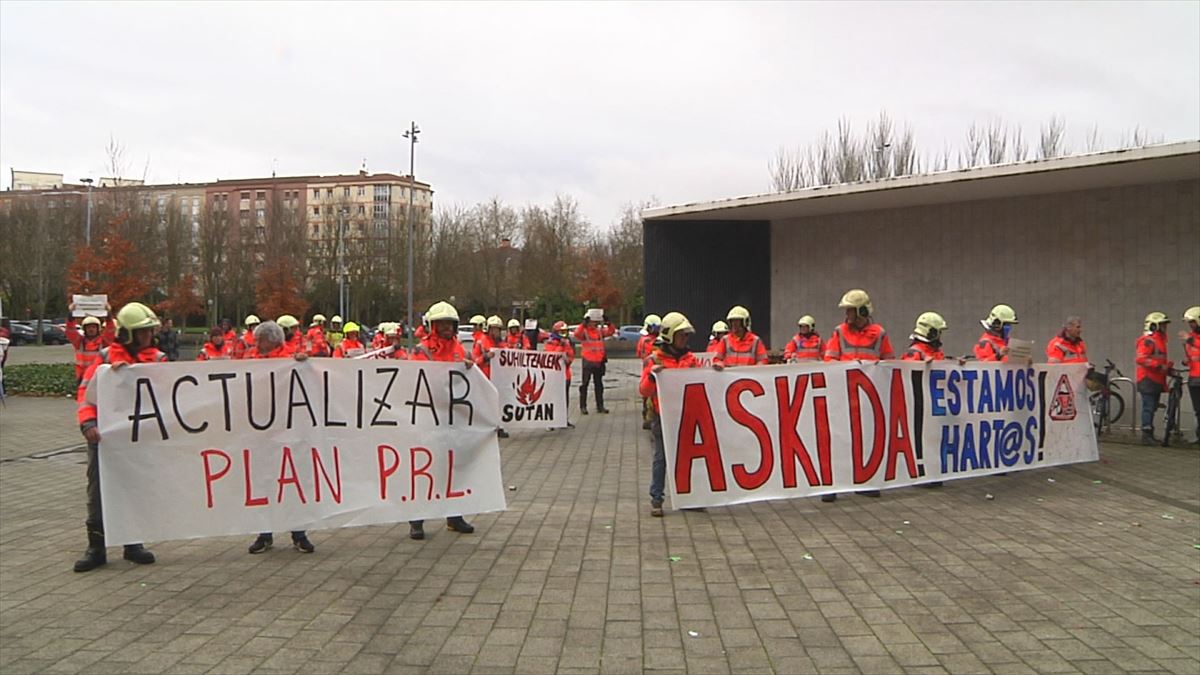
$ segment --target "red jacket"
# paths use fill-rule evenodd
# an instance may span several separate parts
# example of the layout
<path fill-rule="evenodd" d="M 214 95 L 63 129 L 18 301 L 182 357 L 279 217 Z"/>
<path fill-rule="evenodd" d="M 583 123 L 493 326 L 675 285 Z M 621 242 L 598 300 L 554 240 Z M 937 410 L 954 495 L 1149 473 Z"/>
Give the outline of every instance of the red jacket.
<path fill-rule="evenodd" d="M 575 357 L 575 350 L 574 346 L 568 338 L 552 338 L 546 341 L 544 345 L 544 350 L 548 352 L 560 352 L 564 354 L 565 368 L 565 380 L 570 381 L 572 377 L 572 372 L 570 367 Z"/>
<path fill-rule="evenodd" d="M 247 353 L 254 351 L 255 341 L 253 332 L 249 330 L 245 330 L 240 338 L 234 342 L 233 349 L 233 359 L 240 359 L 247 358 Z"/>
<path fill-rule="evenodd" d="M 606 356 L 604 338 L 612 336 L 616 329 L 614 325 L 610 324 L 595 325 L 588 327 L 581 323 L 574 332 L 572 337 L 581 344 L 581 356 L 585 362 L 595 364 L 604 363 Z"/>
<path fill-rule="evenodd" d="M 493 341 L 489 335 L 485 333 L 477 340 L 473 343 L 472 352 L 472 360 L 481 368 L 484 375 L 490 379 L 490 361 L 488 358 L 488 354 L 491 349 L 500 349 L 505 348 L 503 338 L 498 342 Z"/>
<path fill-rule="evenodd" d="M 220 348 L 216 347 L 211 341 L 207 341 L 203 346 L 202 350 L 198 354 L 196 360 L 199 361 L 232 359 L 234 352 L 231 343 L 225 341 Z"/>
<path fill-rule="evenodd" d="M 1046 347 L 1047 363 L 1088 363 L 1086 345 L 1082 338 L 1074 341 L 1067 338 L 1064 331 L 1050 340 Z"/>
<path fill-rule="evenodd" d="M 460 362 L 467 360 L 465 350 L 455 335 L 448 340 L 444 340 L 434 333 L 430 333 L 415 347 L 410 357 L 412 360 L 423 361 Z"/>
<path fill-rule="evenodd" d="M 529 350 L 533 349 L 529 337 L 522 332 L 519 332 L 515 335 L 509 332 L 504 335 L 504 341 L 503 348 L 510 349 Z"/>
<path fill-rule="evenodd" d="M 1167 372 L 1171 364 L 1168 358 L 1166 333 L 1160 332 L 1147 333 L 1138 338 L 1136 345 L 1136 381 L 1139 385 L 1145 380 L 1151 381 L 1165 388 L 1167 379 Z"/>
<path fill-rule="evenodd" d="M 798 333 L 789 341 L 784 350 L 784 361 L 822 360 L 822 340 L 815 331 L 804 337 Z"/>
<path fill-rule="evenodd" d="M 718 344 L 715 350 L 714 363 L 720 363 L 726 366 L 735 366 L 758 365 L 767 364 L 767 346 L 754 332 L 748 331 L 739 339 L 731 330 Z"/>
<path fill-rule="evenodd" d="M 95 359 L 103 348 L 113 344 L 115 340 L 116 330 L 115 323 L 111 317 L 105 319 L 100 330 L 95 338 L 88 338 L 79 330 L 75 317 L 69 317 L 66 323 L 65 330 L 67 338 L 75 350 L 75 373 L 77 381 L 82 378 L 86 369 Z"/>
<path fill-rule="evenodd" d="M 103 364 L 123 363 L 128 364 L 165 362 L 167 359 L 164 353 L 152 346 L 138 352 L 136 359 L 119 343 L 115 343 L 102 349 L 86 370 L 77 390 L 77 418 L 81 427 L 94 426 L 97 416 L 96 406 L 87 402 L 86 397 L 87 388 L 93 377 L 97 368 Z"/>
<path fill-rule="evenodd" d="M 655 375 L 652 370 L 655 365 L 662 365 L 665 369 L 676 368 L 686 368 L 697 367 L 698 363 L 693 354 L 688 352 L 677 358 L 671 356 L 661 349 L 656 349 L 645 361 L 639 385 L 639 393 L 642 397 L 652 399 L 653 407 L 655 414 L 661 414 L 660 406 Z"/>
<path fill-rule="evenodd" d="M 304 351 L 304 343 L 303 334 L 297 329 L 291 336 L 286 339 L 284 345 L 290 355 Z"/>
<path fill-rule="evenodd" d="M 325 357 L 330 356 L 330 349 L 323 329 L 319 326 L 313 326 L 308 329 L 305 338 L 307 345 L 307 353 L 313 357 Z"/>
<path fill-rule="evenodd" d="M 265 355 L 261 354 L 255 349 L 250 350 L 245 353 L 243 359 L 262 359 L 285 358 L 293 358 L 294 353 L 289 350 L 287 344 L 277 347 L 269 353 Z"/>
<path fill-rule="evenodd" d="M 844 322 L 835 328 L 825 347 L 824 361 L 881 360 L 894 359 L 894 351 L 886 332 L 880 324 L 869 323 L 860 330 Z"/>
<path fill-rule="evenodd" d="M 358 340 L 345 337 L 335 349 L 333 353 L 333 358 L 352 358 L 364 354 L 367 350 L 365 346 Z"/>
<path fill-rule="evenodd" d="M 658 338 L 657 334 L 648 334 L 640 337 L 636 347 L 636 354 L 639 359 L 643 361 L 654 351 L 654 341 Z"/>
<path fill-rule="evenodd" d="M 716 352 L 718 346 L 721 342 L 723 338 L 723 335 L 721 339 L 715 338 L 711 338 L 706 348 L 706 352 Z"/>
<path fill-rule="evenodd" d="M 1200 332 L 1192 331 L 1184 341 L 1184 348 L 1185 354 L 1188 364 L 1189 380 L 1189 384 L 1200 384 Z"/>
<path fill-rule="evenodd" d="M 1003 353 L 1007 346 L 1005 339 L 1001 336 L 989 331 L 985 331 L 981 336 L 979 340 L 973 348 L 974 355 L 978 361 L 991 362 L 1007 362 L 1007 355 Z"/>
<path fill-rule="evenodd" d="M 914 340 L 900 360 L 923 361 L 944 360 L 945 356 L 943 351 L 940 347 L 936 348 L 929 344 L 918 340 Z"/>

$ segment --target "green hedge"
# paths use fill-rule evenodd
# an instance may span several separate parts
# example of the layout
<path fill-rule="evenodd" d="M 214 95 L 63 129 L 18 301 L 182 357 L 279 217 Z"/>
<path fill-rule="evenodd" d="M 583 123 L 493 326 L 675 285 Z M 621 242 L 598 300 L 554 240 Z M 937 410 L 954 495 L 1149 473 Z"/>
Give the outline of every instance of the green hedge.
<path fill-rule="evenodd" d="M 26 364 L 6 366 L 4 370 L 4 385 L 6 394 L 11 395 L 18 394 L 34 396 L 75 396 L 77 389 L 75 382 L 74 364 L 70 363 L 56 363 L 52 364 Z"/>

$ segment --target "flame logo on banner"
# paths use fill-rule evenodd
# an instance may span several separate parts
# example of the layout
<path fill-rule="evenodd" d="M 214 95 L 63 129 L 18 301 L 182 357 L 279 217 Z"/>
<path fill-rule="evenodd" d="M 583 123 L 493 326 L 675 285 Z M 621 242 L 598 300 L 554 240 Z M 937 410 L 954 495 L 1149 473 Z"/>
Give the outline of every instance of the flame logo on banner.
<path fill-rule="evenodd" d="M 523 405 L 531 405 L 537 402 L 540 398 L 545 386 L 545 379 L 544 374 L 539 385 L 537 376 L 527 369 L 525 379 L 519 377 L 513 385 L 516 392 L 518 402 Z"/>
<path fill-rule="evenodd" d="M 1068 377 L 1064 374 L 1060 377 L 1050 404 L 1050 419 L 1057 421 L 1067 421 L 1075 419 L 1077 412 L 1074 400 L 1074 393 Z"/>

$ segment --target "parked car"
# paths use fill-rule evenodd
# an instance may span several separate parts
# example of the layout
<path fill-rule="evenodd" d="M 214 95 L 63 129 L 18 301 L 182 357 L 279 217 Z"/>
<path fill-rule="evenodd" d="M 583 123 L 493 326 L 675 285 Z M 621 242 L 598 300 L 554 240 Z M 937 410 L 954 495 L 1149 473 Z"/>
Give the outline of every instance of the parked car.
<path fill-rule="evenodd" d="M 60 344 L 66 344 L 69 342 L 65 332 L 59 329 L 47 320 L 42 323 L 42 330 L 43 344 L 51 345 Z M 16 327 L 21 326 L 28 329 L 29 340 L 24 344 L 35 343 L 36 339 L 37 321 L 27 321 L 15 322 L 11 322 L 15 338 L 16 332 Z"/>
<path fill-rule="evenodd" d="M 614 338 L 621 341 L 632 341 L 636 342 L 642 335 L 641 331 L 642 327 L 638 325 L 622 325 L 615 334 Z"/>
<path fill-rule="evenodd" d="M 458 329 L 458 341 L 468 350 L 468 354 L 473 346 L 474 340 L 473 336 L 474 332 L 473 326 L 468 325 L 464 326 L 460 325 Z"/>
<path fill-rule="evenodd" d="M 19 345 L 32 344 L 36 342 L 36 334 L 33 328 L 21 322 L 12 321 L 10 324 L 10 340 L 13 345 Z"/>

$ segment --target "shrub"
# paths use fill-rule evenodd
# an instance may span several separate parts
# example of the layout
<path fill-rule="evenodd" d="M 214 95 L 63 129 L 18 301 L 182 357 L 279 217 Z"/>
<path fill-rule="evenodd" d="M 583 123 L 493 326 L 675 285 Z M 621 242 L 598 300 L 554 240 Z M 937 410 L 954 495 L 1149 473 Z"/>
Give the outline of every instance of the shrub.
<path fill-rule="evenodd" d="M 35 396 L 74 396 L 77 390 L 73 363 L 54 363 L 52 364 L 30 364 L 12 365 L 4 368 L 4 383 L 5 393 L 11 395 L 17 394 Z"/>

